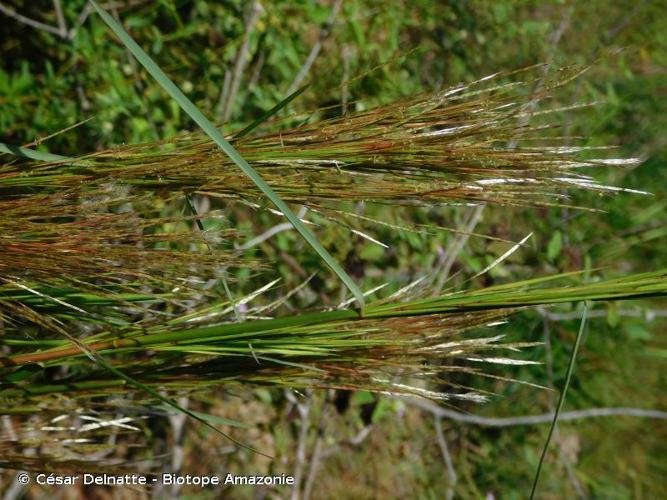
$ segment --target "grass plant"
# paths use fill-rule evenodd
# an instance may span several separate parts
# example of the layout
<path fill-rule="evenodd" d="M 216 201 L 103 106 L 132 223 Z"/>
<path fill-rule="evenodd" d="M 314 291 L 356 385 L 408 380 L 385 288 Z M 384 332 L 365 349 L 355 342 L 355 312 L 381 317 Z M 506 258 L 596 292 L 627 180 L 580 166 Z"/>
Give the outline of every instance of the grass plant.
<path fill-rule="evenodd" d="M 495 74 L 467 84 L 333 117 L 329 108 L 287 115 L 288 106 L 303 90 L 296 91 L 251 124 L 223 135 L 109 15 L 92 2 L 100 15 L 147 70 L 202 129 L 157 141 L 68 156 L 3 144 L 0 151 L 6 154 L 0 167 L 0 340 L 0 413 L 7 415 L 43 414 L 44 418 L 78 415 L 82 406 L 101 413 L 118 411 L 119 401 L 129 416 L 164 412 L 165 403 L 209 425 L 242 426 L 239 422 L 216 420 L 173 403 L 179 396 L 200 394 L 213 387 L 229 388 L 236 384 L 355 390 L 408 395 L 444 401 L 484 401 L 489 394 L 456 381 L 453 373 L 492 377 L 483 367 L 491 364 L 521 366 L 534 363 L 516 357 L 516 351 L 536 345 L 532 342 L 506 342 L 489 330 L 524 308 L 585 301 L 616 301 L 667 296 L 667 270 L 662 270 L 610 279 L 586 278 L 579 273 L 558 274 L 486 287 L 445 291 L 429 297 L 430 290 L 408 285 L 397 294 L 366 304 L 362 290 L 306 225 L 293 209 L 301 204 L 329 223 L 344 223 L 351 216 L 370 224 L 392 224 L 352 213 L 351 204 L 366 203 L 385 208 L 468 206 L 564 207 L 586 211 L 569 196 L 575 191 L 647 195 L 644 191 L 608 185 L 583 172 L 637 166 L 636 158 L 608 158 L 607 147 L 559 146 L 563 139 L 553 116 L 589 105 L 563 107 L 550 101 L 553 91 L 578 77 L 586 68 L 565 68 L 548 78 L 539 66 Z M 278 313 L 289 297 L 271 282 L 231 300 L 225 270 L 249 270 L 261 283 L 262 271 L 273 264 L 234 244 L 244 231 L 235 226 L 234 208 L 272 213 L 287 220 L 350 291 L 363 314 L 346 299 L 338 306 Z M 83 466 L 61 449 L 43 452 L 40 463 L 63 469 Z M 8 447 L 0 467 L 36 467 L 32 460 Z M 194 195 L 214 204 L 214 209 L 203 214 L 191 209 Z M 508 252 L 478 274 L 486 273 L 507 256 Z M 109 429 L 97 428 L 98 437 Z"/>

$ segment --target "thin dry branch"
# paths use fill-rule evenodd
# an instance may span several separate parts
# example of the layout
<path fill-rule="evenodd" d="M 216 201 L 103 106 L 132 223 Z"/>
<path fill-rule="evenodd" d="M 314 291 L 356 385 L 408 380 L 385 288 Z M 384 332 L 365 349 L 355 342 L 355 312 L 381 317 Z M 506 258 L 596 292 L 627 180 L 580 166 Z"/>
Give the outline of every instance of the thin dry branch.
<path fill-rule="evenodd" d="M 506 427 L 547 424 L 553 422 L 554 412 L 545 414 L 511 417 L 494 418 L 468 414 L 444 408 L 430 401 L 406 396 L 395 396 L 396 398 L 446 419 L 473 425 L 489 427 Z M 601 408 L 591 408 L 560 413 L 559 422 L 606 417 L 629 417 L 659 419 L 667 419 L 667 411 L 644 409 L 629 407 L 605 407 Z"/>
<path fill-rule="evenodd" d="M 33 19 L 18 13 L 12 10 L 0 3 L 0 12 L 24 24 L 39 30 L 67 39 L 67 32 L 58 27 L 47 24 Z"/>
<path fill-rule="evenodd" d="M 457 481 L 457 476 L 442 427 L 441 417 L 438 415 L 434 415 L 434 423 L 436 431 L 436 435 L 446 467 L 448 478 L 448 483 L 446 493 L 446 500 L 452 500 L 454 497 L 455 489 Z"/>
<path fill-rule="evenodd" d="M 287 90 L 286 95 L 291 95 L 299 88 L 310 70 L 321 49 L 324 42 L 329 35 L 334 23 L 337 14 L 342 4 L 342 0 L 335 0 L 333 4 L 328 18 L 320 33 L 316 42 L 313 46 L 306 60 Z"/>
<path fill-rule="evenodd" d="M 250 37 L 259 18 L 264 9 L 258 0 L 254 0 L 252 4 L 247 18 L 240 48 L 239 48 L 231 78 L 229 89 L 225 98 L 221 113 L 221 118 L 223 123 L 227 122 L 231 116 L 235 99 L 239 88 L 244 70 L 248 62 L 248 57 Z"/>

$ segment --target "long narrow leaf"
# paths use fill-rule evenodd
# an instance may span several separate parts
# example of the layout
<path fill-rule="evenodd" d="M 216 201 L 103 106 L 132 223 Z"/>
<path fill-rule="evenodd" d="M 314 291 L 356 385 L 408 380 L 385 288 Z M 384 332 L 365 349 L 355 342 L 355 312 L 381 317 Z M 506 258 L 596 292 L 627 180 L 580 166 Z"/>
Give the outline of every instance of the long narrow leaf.
<path fill-rule="evenodd" d="M 279 318 L 192 328 L 175 331 L 162 331 L 120 339 L 87 343 L 87 347 L 95 351 L 104 351 L 116 349 L 142 350 L 162 345 L 180 345 L 252 337 L 262 334 L 293 331 L 305 327 L 336 327 L 345 322 L 359 322 L 390 318 L 469 313 L 485 310 L 513 309 L 531 306 L 580 301 L 615 300 L 625 300 L 655 296 L 667 296 L 666 270 L 636 275 L 617 280 L 603 281 L 574 286 L 539 288 L 526 286 L 534 280 L 514 283 L 514 289 L 510 290 L 504 285 L 457 294 L 451 294 L 427 300 L 419 300 L 386 304 L 369 304 L 364 320 L 359 318 L 352 310 L 338 310 L 315 312 Z M 9 364 L 19 365 L 67 358 L 80 355 L 80 349 L 74 346 L 61 346 L 54 349 L 8 357 Z"/>
<path fill-rule="evenodd" d="M 278 113 L 282 109 L 307 89 L 309 85 L 305 85 L 295 91 L 259 117 L 235 135 L 233 139 L 239 139 L 250 133 L 262 123 Z"/>
<path fill-rule="evenodd" d="M 4 143 L 0 143 L 0 153 L 11 154 L 20 157 L 39 161 L 50 162 L 59 162 L 61 163 L 78 161 L 75 159 L 47 152 L 36 151 L 32 149 L 24 148 Z"/>

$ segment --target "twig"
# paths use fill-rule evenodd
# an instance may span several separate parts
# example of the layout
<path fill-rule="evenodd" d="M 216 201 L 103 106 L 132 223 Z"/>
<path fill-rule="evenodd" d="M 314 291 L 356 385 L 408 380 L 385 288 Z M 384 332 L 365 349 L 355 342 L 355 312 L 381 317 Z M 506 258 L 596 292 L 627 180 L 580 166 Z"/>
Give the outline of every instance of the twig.
<path fill-rule="evenodd" d="M 343 75 L 341 89 L 341 112 L 343 116 L 347 115 L 348 110 L 349 90 L 349 72 L 350 66 L 351 50 L 347 44 L 345 44 L 342 49 L 343 71 Z"/>
<path fill-rule="evenodd" d="M 3 428 L 6 435 L 9 441 L 18 441 L 18 435 L 17 435 L 13 425 L 11 419 L 8 415 L 3 415 L 1 419 Z"/>
<path fill-rule="evenodd" d="M 311 457 L 308 474 L 303 492 L 302 500 L 309 500 L 318 473 L 323 459 L 323 449 L 325 432 L 328 424 L 327 401 L 326 400 L 322 406 L 322 415 L 321 415 L 318 429 L 318 433 Z"/>
<path fill-rule="evenodd" d="M 53 0 L 54 7 L 59 28 L 62 37 L 67 38 L 68 34 L 68 31 L 65 18 L 64 17 L 60 0 Z"/>
<path fill-rule="evenodd" d="M 20 481 L 19 480 L 19 475 L 23 473 L 18 472 L 15 477 L 10 487 L 6 490 L 4 496 L 1 498 L 4 500 L 16 500 L 22 498 L 27 485 Z"/>
<path fill-rule="evenodd" d="M 170 450 L 171 454 L 171 464 L 165 461 L 163 467 L 163 472 L 173 473 L 178 475 L 183 465 L 184 454 L 183 443 L 186 415 L 181 413 L 169 413 L 168 418 L 172 432 L 173 445 Z M 159 483 L 152 489 L 152 498 L 158 499 L 167 497 L 166 491 L 170 491 L 170 497 L 174 499 L 180 498 L 179 493 L 182 485 L 174 484 L 167 490 L 168 486 Z M 189 397 L 182 397 L 178 399 L 178 403 L 182 408 L 187 408 L 189 404 Z"/>
<path fill-rule="evenodd" d="M 250 36 L 259 17 L 263 9 L 259 0 L 255 0 L 252 4 L 245 26 L 242 42 L 237 55 L 231 79 L 230 87 L 223 106 L 221 115 L 223 123 L 228 121 L 231 115 L 234 101 L 239 88 L 242 75 L 247 64 Z"/>
<path fill-rule="evenodd" d="M 623 309 L 619 309 L 615 312 L 621 317 L 626 317 L 641 318 L 648 322 L 653 321 L 658 318 L 667 318 L 667 310 L 659 310 Z M 576 311 L 565 313 L 554 313 L 542 308 L 537 308 L 538 314 L 549 321 L 565 321 L 574 320 L 580 318 L 580 313 Z M 588 312 L 588 319 L 603 318 L 607 318 L 609 313 L 605 310 L 602 309 L 598 310 Z"/>
<path fill-rule="evenodd" d="M 262 69 L 265 62 L 266 56 L 266 52 L 264 48 L 260 47 L 258 56 L 255 64 L 251 71 L 251 75 L 248 82 L 248 88 L 255 88 L 259 81 L 261 74 Z"/>
<path fill-rule="evenodd" d="M 309 500 L 316 478 L 320 468 L 323 456 L 323 446 L 324 440 L 323 435 L 318 435 L 310 462 L 310 465 L 308 475 L 306 479 L 302 500 Z"/>
<path fill-rule="evenodd" d="M 22 23 L 32 27 L 52 34 L 63 38 L 67 38 L 67 35 L 62 33 L 59 28 L 45 23 L 40 22 L 22 15 L 8 8 L 2 4 L 0 4 L 0 11 L 6 15 Z"/>
<path fill-rule="evenodd" d="M 73 27 L 69 30 L 68 34 L 68 38 L 71 42 L 76 37 L 80 28 L 85 22 L 91 14 L 93 10 L 92 5 L 88 2 L 87 2 L 78 17 L 76 22 Z"/>
<path fill-rule="evenodd" d="M 340 441 L 321 453 L 324 458 L 327 458 L 337 452 L 341 449 L 343 445 L 349 446 L 354 448 L 360 446 L 368 437 L 373 429 L 373 425 L 367 425 L 362 428 L 356 435 L 351 438 L 344 440 Z"/>
<path fill-rule="evenodd" d="M 547 386 L 549 389 L 553 389 L 553 382 L 554 378 L 553 373 L 553 359 L 551 347 L 551 337 L 549 324 L 545 317 L 543 321 L 543 334 L 545 349 L 545 359 L 547 379 Z M 551 393 L 549 400 L 551 404 L 553 398 Z M 550 407 L 550 411 L 554 408 Z"/>
<path fill-rule="evenodd" d="M 434 422 L 436 431 L 436 435 L 446 466 L 449 480 L 446 492 L 446 500 L 452 500 L 454 497 L 454 492 L 457 481 L 457 476 L 444 434 L 442 427 L 441 418 L 440 416 L 434 414 Z"/>
<path fill-rule="evenodd" d="M 216 112 L 216 115 L 222 115 L 223 109 L 225 105 L 229 91 L 230 86 L 231 82 L 231 72 L 228 66 L 225 64 L 225 70 L 222 84 L 217 104 L 215 108 Z"/>
<path fill-rule="evenodd" d="M 185 454 L 183 444 L 185 435 L 184 428 L 187 416 L 181 413 L 169 414 L 169 420 L 172 430 L 173 442 L 171 468 L 171 472 L 178 475 L 182 468 Z M 180 485 L 174 484 L 171 488 L 171 497 L 175 499 L 180 497 Z M 189 397 L 183 397 L 178 400 L 179 405 L 184 408 L 187 408 L 189 404 Z"/>
<path fill-rule="evenodd" d="M 372 425 L 367 425 L 361 429 L 356 435 L 348 440 L 343 442 L 348 444 L 352 446 L 359 446 L 370 434 L 372 430 Z"/>
<path fill-rule="evenodd" d="M 301 419 L 299 437 L 295 462 L 294 483 L 291 495 L 291 500 L 298 500 L 300 497 L 301 484 L 306 460 L 306 449 L 309 430 L 309 416 L 311 404 L 310 398 L 304 403 L 299 403 L 290 391 L 286 391 L 287 398 L 296 406 Z"/>
<path fill-rule="evenodd" d="M 323 43 L 330 33 L 337 14 L 342 4 L 342 0 L 336 0 L 333 5 L 328 18 L 325 24 L 322 28 L 316 42 L 313 46 L 306 60 L 288 89 L 285 95 L 290 95 L 296 91 L 301 85 L 306 76 L 310 70 L 322 47 Z"/>
<path fill-rule="evenodd" d="M 468 424 L 486 427 L 508 427 L 546 424 L 552 422 L 554 416 L 553 412 L 535 415 L 495 418 L 468 414 L 444 408 L 430 401 L 406 396 L 395 396 L 399 399 L 403 400 L 412 405 L 433 413 L 443 418 Z M 600 408 L 591 408 L 564 412 L 559 415 L 559 422 L 572 421 L 593 418 L 623 416 L 667 420 L 667 411 L 654 410 L 629 407 L 604 407 Z"/>
<path fill-rule="evenodd" d="M 295 227 L 290 223 L 280 223 L 270 228 L 263 233 L 243 244 L 236 246 L 236 250 L 247 250 L 264 242 L 279 233 L 284 231 L 293 229 Z M 301 219 L 304 217 L 307 211 L 307 207 L 302 207 L 297 215 Z"/>

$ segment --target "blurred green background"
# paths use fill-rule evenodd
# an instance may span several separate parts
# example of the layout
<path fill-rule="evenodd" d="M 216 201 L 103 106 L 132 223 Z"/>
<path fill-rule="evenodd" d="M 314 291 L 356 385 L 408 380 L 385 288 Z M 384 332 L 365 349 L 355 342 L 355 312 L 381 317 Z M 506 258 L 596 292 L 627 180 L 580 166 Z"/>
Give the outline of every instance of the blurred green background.
<path fill-rule="evenodd" d="M 593 0 L 589 2 L 491 1 L 206 1 L 138 0 L 106 5 L 196 104 L 228 131 L 245 125 L 283 99 L 296 84 L 311 82 L 310 88 L 289 107 L 294 111 L 332 105 L 332 113 L 368 107 L 539 62 L 549 62 L 551 72 L 570 64 L 593 64 L 589 71 L 554 95 L 556 106 L 595 102 L 595 107 L 555 115 L 563 127 L 563 144 L 617 145 L 615 155 L 645 159 L 640 168 L 611 168 L 593 174 L 604 183 L 653 192 L 653 196 L 578 194 L 573 202 L 599 210 L 487 208 L 475 231 L 515 240 L 535 231 L 530 244 L 474 284 L 478 286 L 558 272 L 599 268 L 609 277 L 667 267 L 667 154 L 665 150 L 667 122 L 667 5 L 659 1 Z M 458 480 L 448 474 L 433 415 L 401 401 L 358 392 L 343 412 L 340 394 L 307 393 L 296 406 L 281 390 L 258 389 L 227 399 L 221 414 L 258 424 L 257 446 L 268 445 L 278 458 L 275 466 L 248 454 L 224 454 L 224 444 L 193 424 L 184 435 L 185 471 L 232 470 L 236 472 L 291 471 L 300 466 L 297 452 L 303 408 L 308 408 L 305 448 L 311 498 L 444 498 L 450 489 L 460 498 L 526 498 L 548 425 L 489 428 L 443 419 L 442 427 Z M 60 21 L 53 1 L 5 1 L 0 16 L 0 141 L 26 145 L 89 118 L 84 124 L 49 139 L 38 147 L 72 156 L 120 144 L 155 141 L 194 126 L 112 37 L 84 0 L 63 1 Z M 615 417 L 563 422 L 545 464 L 538 498 L 662 498 L 667 496 L 667 426 L 661 420 Z M 666 305 L 649 302 L 594 306 L 565 409 L 616 406 L 665 409 Z M 320 241 L 363 278 L 365 290 L 392 279 L 394 288 L 429 271 L 457 234 L 421 235 L 375 226 L 373 236 L 392 245 L 391 253 L 363 241 L 351 241 L 346 231 L 330 224 Z M 512 339 L 550 343 L 529 350 L 524 357 L 545 363 L 537 366 L 493 368 L 493 373 L 544 386 L 562 387 L 567 361 L 579 324 L 580 308 L 519 314 L 498 330 Z M 475 386 L 497 393 L 488 404 L 462 407 L 471 413 L 500 417 L 545 413 L 553 406 L 554 393 L 525 385 L 475 378 Z M 299 239 L 288 230 L 256 250 L 277 263 L 273 272 L 292 288 L 319 266 L 317 256 L 304 252 L 297 266 L 284 260 L 286 249 L 299 248 Z M 489 240 L 470 238 L 452 266 L 455 286 L 479 271 L 505 251 Z M 394 221 L 460 227 L 470 213 L 463 207 L 427 210 L 395 210 Z M 276 223 L 267 213 L 254 220 L 238 219 L 240 225 L 256 233 Z M 239 292 L 257 289 L 256 277 L 241 272 L 236 278 Z M 322 295 L 339 293 L 338 283 L 316 283 L 312 286 Z M 11 15 L 15 12 L 53 28 L 31 26 Z M 234 489 L 233 497 L 254 498 L 256 490 Z M 320 47 L 311 65 L 304 67 L 316 46 Z M 278 489 L 266 495 L 290 496 Z"/>

